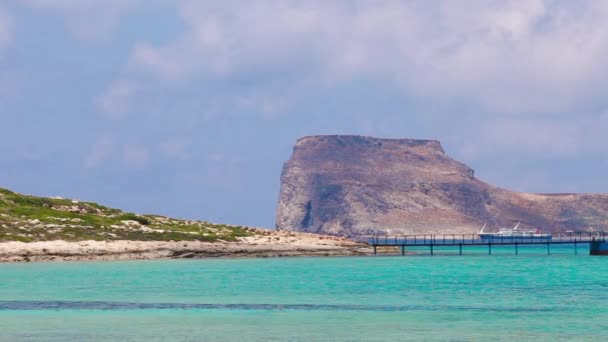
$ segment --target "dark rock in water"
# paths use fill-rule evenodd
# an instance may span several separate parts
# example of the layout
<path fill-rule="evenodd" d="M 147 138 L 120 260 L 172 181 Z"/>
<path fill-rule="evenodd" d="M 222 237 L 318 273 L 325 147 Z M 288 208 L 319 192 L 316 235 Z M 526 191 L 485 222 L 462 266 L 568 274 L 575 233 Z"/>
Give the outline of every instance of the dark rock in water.
<path fill-rule="evenodd" d="M 608 222 L 608 194 L 534 194 L 513 192 L 487 184 L 476 179 L 471 168 L 448 157 L 438 141 L 407 139 L 382 139 L 358 136 L 311 136 L 298 140 L 290 160 L 285 163 L 281 179 L 281 189 L 277 214 L 277 228 L 281 229 L 347 236 L 351 237 L 378 233 L 397 234 L 441 234 L 476 233 L 485 222 L 490 230 L 514 225 L 521 220 L 521 228 L 538 228 L 546 232 L 585 231 L 591 228 L 602 230 Z"/>

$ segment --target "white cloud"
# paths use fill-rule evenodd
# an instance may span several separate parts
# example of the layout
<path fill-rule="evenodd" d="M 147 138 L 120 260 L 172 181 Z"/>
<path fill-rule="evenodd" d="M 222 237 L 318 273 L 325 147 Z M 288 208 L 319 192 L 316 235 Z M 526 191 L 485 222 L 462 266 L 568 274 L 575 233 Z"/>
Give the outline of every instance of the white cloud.
<path fill-rule="evenodd" d="M 130 168 L 140 168 L 144 167 L 149 164 L 150 158 L 150 153 L 148 148 L 144 146 L 131 145 L 127 145 L 123 147 L 123 161 L 126 166 Z"/>
<path fill-rule="evenodd" d="M 33 8 L 44 10 L 52 10 L 57 11 L 65 16 L 67 29 L 75 36 L 80 39 L 87 40 L 107 39 L 120 23 L 121 17 L 142 3 L 141 0 L 33 0 L 20 0 Z"/>
<path fill-rule="evenodd" d="M 502 119 L 488 123 L 482 127 L 481 134 L 483 138 L 489 143 L 485 148 L 494 148 L 494 153 L 498 149 L 516 151 L 527 151 L 533 153 L 544 153 L 554 157 L 567 157 L 576 155 L 583 146 L 583 139 L 581 141 L 582 127 L 578 127 L 567 122 L 550 122 L 531 119 Z"/>
<path fill-rule="evenodd" d="M 5 47 L 10 44 L 13 38 L 12 31 L 12 20 L 0 7 L 0 58 L 2 53 L 2 52 Z"/>
<path fill-rule="evenodd" d="M 352 77 L 367 75 L 381 78 L 401 85 L 405 92 L 421 95 L 467 98 L 480 104 L 486 109 L 503 112 L 559 111 L 585 101 L 588 96 L 602 96 L 592 93 L 598 84 L 608 84 L 603 62 L 608 56 L 608 4 L 595 1 L 570 2 L 547 0 L 482 1 L 362 1 L 229 1 L 180 1 L 181 14 L 191 29 L 171 44 L 156 47 L 142 43 L 134 49 L 129 65 L 139 70 L 147 70 L 162 77 L 189 79 L 208 76 L 223 78 L 255 72 L 298 72 L 302 79 L 314 78 L 321 83 L 345 81 Z"/>
<path fill-rule="evenodd" d="M 178 60 L 174 61 L 163 56 L 160 51 L 146 44 L 137 44 L 133 50 L 131 60 L 132 67 L 152 70 L 167 78 L 175 78 L 179 77 L 183 70 L 178 64 Z"/>
<path fill-rule="evenodd" d="M 84 164 L 86 168 L 94 168 L 99 166 L 109 158 L 110 158 L 114 150 L 114 143 L 112 139 L 108 137 L 100 137 L 94 144 L 85 159 Z"/>
<path fill-rule="evenodd" d="M 111 119 L 116 120 L 120 120 L 127 116 L 132 109 L 133 105 L 134 97 L 136 94 L 138 86 L 134 82 L 126 81 L 117 81 L 109 86 L 105 93 L 98 97 L 95 102 L 99 112 Z"/>
<path fill-rule="evenodd" d="M 259 90 L 233 97 L 231 102 L 241 109 L 257 114 L 265 119 L 271 120 L 280 117 L 290 106 L 292 96 L 284 94 L 285 90 L 272 89 L 272 90 L 261 89 Z"/>
<path fill-rule="evenodd" d="M 214 1 L 183 0 L 178 2 L 179 13 L 188 28 L 170 43 L 158 44 L 142 41 L 134 45 L 121 78 L 133 80 L 125 85 L 121 80 L 111 86 L 98 102 L 101 111 L 116 119 L 126 115 L 140 100 L 136 95 L 152 87 L 157 94 L 160 87 L 200 84 L 208 86 L 202 95 L 209 108 L 200 108 L 201 115 L 208 111 L 215 117 L 224 113 L 249 112 L 271 120 L 290 111 L 311 92 L 331 92 L 333 88 L 360 79 L 372 79 L 388 89 L 423 102 L 444 105 L 436 117 L 441 130 L 459 120 L 446 104 L 456 102 L 474 110 L 469 127 L 482 144 L 459 143 L 461 155 L 473 159 L 488 156 L 490 148 L 540 154 L 556 158 L 569 158 L 604 140 L 601 133 L 587 134 L 597 126 L 606 127 L 595 111 L 608 107 L 608 103 L 603 94 L 608 84 L 608 73 L 603 64 L 608 57 L 608 3 L 589 0 L 574 2 L 554 0 L 457 1 L 453 0 L 427 1 L 356 0 Z M 589 116 L 583 122 L 578 120 L 581 110 Z M 372 120 L 364 125 L 371 128 L 379 126 Z"/>
<path fill-rule="evenodd" d="M 608 142 L 605 138 L 605 133 L 608 129 L 608 113 L 600 116 L 583 116 L 576 119 L 564 118 L 549 120 L 543 120 L 536 118 L 506 118 L 490 119 L 479 124 L 476 132 L 470 132 L 471 139 L 462 143 L 458 152 L 460 157 L 470 160 L 490 157 L 507 151 L 528 156 L 533 155 L 548 157 L 552 159 L 560 159 L 571 158 L 585 154 L 594 155 L 603 155 L 608 148 Z"/>
<path fill-rule="evenodd" d="M 167 157 L 171 159 L 186 160 L 190 158 L 190 154 L 187 149 L 191 143 L 191 139 L 187 138 L 173 138 L 175 139 L 170 139 L 164 142 L 159 146 L 162 153 Z"/>
<path fill-rule="evenodd" d="M 122 161 L 125 166 L 129 168 L 141 168 L 146 166 L 150 161 L 150 151 L 148 147 L 140 145 L 128 144 L 117 144 L 111 137 L 100 137 L 95 142 L 91 148 L 84 161 L 84 166 L 87 168 L 95 168 L 101 166 L 116 154 L 118 154 L 119 159 L 122 152 Z"/>

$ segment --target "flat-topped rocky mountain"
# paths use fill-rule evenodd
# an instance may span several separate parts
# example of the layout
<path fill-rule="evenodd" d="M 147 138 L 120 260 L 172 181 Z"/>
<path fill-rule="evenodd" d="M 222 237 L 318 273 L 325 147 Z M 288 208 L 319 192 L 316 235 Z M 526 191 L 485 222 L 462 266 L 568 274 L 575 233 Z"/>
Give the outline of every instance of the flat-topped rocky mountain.
<path fill-rule="evenodd" d="M 514 192 L 479 181 L 470 167 L 452 159 L 446 154 L 437 140 L 383 139 L 359 136 L 309 136 L 297 141 L 291 159 L 285 163 L 281 178 L 281 188 L 276 221 L 277 229 L 319 233 L 353 237 L 374 234 L 475 233 L 486 223 L 490 231 L 512 226 L 521 220 L 521 228 L 537 228 L 547 232 L 602 230 L 608 227 L 608 194 L 538 194 Z"/>

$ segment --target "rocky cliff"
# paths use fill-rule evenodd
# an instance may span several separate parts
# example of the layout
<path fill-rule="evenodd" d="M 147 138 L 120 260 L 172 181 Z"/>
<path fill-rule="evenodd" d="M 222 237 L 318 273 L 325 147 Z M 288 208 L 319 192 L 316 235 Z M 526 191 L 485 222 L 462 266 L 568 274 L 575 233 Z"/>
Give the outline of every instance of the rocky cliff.
<path fill-rule="evenodd" d="M 352 237 L 377 233 L 399 234 L 446 233 L 475 233 L 485 222 L 491 230 L 521 222 L 524 228 L 538 228 L 548 232 L 577 231 L 608 228 L 608 194 L 537 194 L 513 192 L 493 186 L 476 179 L 471 168 L 448 157 L 437 140 L 383 139 L 358 136 L 310 136 L 297 141 L 291 159 L 285 163 L 281 179 L 281 188 L 277 214 L 277 229 L 322 233 Z"/>

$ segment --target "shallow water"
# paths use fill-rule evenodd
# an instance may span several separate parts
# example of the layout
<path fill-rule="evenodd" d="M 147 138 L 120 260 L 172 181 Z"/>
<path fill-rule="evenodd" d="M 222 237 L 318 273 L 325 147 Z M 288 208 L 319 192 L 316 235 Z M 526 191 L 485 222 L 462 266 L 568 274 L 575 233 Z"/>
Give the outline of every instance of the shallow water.
<path fill-rule="evenodd" d="M 512 249 L 500 247 L 489 257 L 485 250 L 469 248 L 464 256 L 458 256 L 450 249 L 438 250 L 434 256 L 331 258 L 224 259 L 114 262 L 0 264 L 0 340 L 36 341 L 95 340 L 138 341 L 258 341 L 279 340 L 300 341 L 323 340 L 333 341 L 408 340 L 468 341 L 497 340 L 608 340 L 608 257 L 588 257 L 588 250 L 581 248 L 577 257 L 569 247 L 553 248 L 549 257 L 543 248 L 520 248 L 520 256 L 514 256 Z"/>

